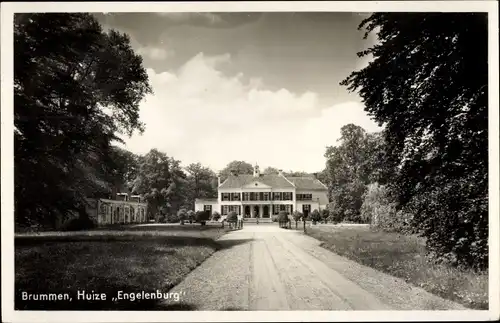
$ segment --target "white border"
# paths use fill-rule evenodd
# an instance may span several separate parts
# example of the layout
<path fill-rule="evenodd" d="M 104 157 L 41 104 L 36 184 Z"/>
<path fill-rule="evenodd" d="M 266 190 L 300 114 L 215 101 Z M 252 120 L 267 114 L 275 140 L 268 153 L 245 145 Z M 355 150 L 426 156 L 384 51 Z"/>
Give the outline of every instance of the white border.
<path fill-rule="evenodd" d="M 499 195 L 499 108 L 498 93 L 495 89 L 499 88 L 498 67 L 498 3 L 494 1 L 368 1 L 331 2 L 206 2 L 162 3 L 154 2 L 96 3 L 68 2 L 1 3 L 1 108 L 1 153 L 2 157 L 1 192 L 2 256 L 2 319 L 8 322 L 110 322 L 173 322 L 246 321 L 251 322 L 282 321 L 406 321 L 493 320 L 499 318 L 500 293 L 499 288 Z M 218 312 L 168 312 L 146 311 L 136 312 L 104 311 L 66 312 L 14 311 L 14 289 L 13 206 L 13 86 L 13 12 L 178 12 L 189 12 L 296 11 L 328 11 L 361 12 L 387 11 L 488 12 L 489 16 L 489 222 L 490 269 L 489 278 L 489 311 L 318 311 L 256 311 L 240 312 L 236 311 Z"/>

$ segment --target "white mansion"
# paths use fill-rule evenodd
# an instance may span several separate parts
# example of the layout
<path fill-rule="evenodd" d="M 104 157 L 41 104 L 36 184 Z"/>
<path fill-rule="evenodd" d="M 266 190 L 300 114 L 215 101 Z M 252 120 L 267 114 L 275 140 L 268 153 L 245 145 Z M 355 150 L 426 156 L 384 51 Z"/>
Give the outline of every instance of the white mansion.
<path fill-rule="evenodd" d="M 315 177 L 286 177 L 281 171 L 277 174 L 261 174 L 258 166 L 255 166 L 253 175 L 239 175 L 233 172 L 222 184 L 219 177 L 218 198 L 214 199 L 195 199 L 195 211 L 203 211 L 218 212 L 223 216 L 232 211 L 247 218 L 254 218 L 271 219 L 271 215 L 276 215 L 282 210 L 292 213 L 298 211 L 307 214 L 316 209 L 321 210 L 327 207 L 328 201 L 328 188 Z"/>

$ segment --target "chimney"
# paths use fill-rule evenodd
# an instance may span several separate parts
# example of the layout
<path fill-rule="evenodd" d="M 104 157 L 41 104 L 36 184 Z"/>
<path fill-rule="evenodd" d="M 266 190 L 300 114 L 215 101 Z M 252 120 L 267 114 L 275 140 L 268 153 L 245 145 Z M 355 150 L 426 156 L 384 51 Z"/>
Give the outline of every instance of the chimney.
<path fill-rule="evenodd" d="M 278 171 L 279 176 L 283 176 L 283 171 L 284 170 L 280 169 Z"/>
<path fill-rule="evenodd" d="M 219 187 L 221 184 L 221 177 L 219 176 L 217 176 L 218 184 Z"/>
<path fill-rule="evenodd" d="M 313 175 L 314 179 L 318 179 L 318 173 L 313 173 Z"/>

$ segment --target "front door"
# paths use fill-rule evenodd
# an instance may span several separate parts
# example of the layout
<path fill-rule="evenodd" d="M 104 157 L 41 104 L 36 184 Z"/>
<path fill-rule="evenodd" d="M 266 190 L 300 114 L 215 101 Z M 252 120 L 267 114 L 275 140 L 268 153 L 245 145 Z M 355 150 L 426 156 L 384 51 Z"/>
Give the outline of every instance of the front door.
<path fill-rule="evenodd" d="M 269 216 L 269 206 L 267 205 L 266 204 L 263 208 L 263 217 L 265 218 L 269 218 L 270 214 Z"/>
<path fill-rule="evenodd" d="M 305 205 L 302 205 L 303 212 L 302 212 L 305 218 L 307 218 L 308 217 L 310 212 L 311 206 L 307 204 L 303 204 Z"/>
<path fill-rule="evenodd" d="M 251 216 L 251 210 L 250 206 L 246 205 L 244 208 L 244 215 L 247 219 L 248 218 Z"/>
<path fill-rule="evenodd" d="M 255 207 L 254 205 L 254 217 L 260 217 L 260 208 L 257 204 Z"/>

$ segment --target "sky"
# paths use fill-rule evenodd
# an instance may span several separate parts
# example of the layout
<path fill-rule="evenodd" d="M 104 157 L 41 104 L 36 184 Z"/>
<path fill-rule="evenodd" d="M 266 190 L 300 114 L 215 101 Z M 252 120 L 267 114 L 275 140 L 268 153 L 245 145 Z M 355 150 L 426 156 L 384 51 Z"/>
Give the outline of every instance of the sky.
<path fill-rule="evenodd" d="M 95 15 L 105 29 L 114 29 L 129 34 L 133 49 L 142 56 L 154 93 L 146 97 L 140 105 L 140 118 L 146 129 L 142 135 L 137 134 L 125 139 L 125 148 L 135 153 L 144 154 L 154 147 L 180 161 L 184 166 L 198 162 L 218 172 L 233 160 L 243 160 L 264 168 L 270 166 L 286 170 L 316 172 L 325 168 L 325 147 L 338 144 L 341 126 L 351 123 L 361 126 L 368 132 L 379 131 L 377 124 L 364 112 L 360 97 L 338 84 L 351 73 L 367 65 L 370 58 L 358 58 L 356 53 L 375 44 L 375 35 L 363 40 L 364 31 L 356 29 L 366 14 L 332 12 L 328 13 L 285 12 L 263 13 L 204 13 L 100 13 Z"/>

